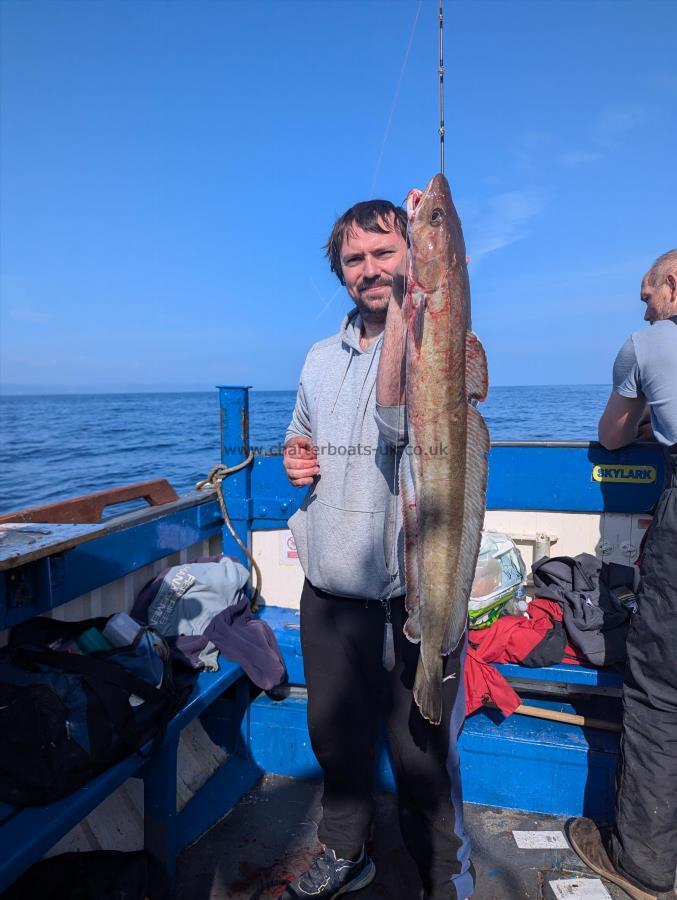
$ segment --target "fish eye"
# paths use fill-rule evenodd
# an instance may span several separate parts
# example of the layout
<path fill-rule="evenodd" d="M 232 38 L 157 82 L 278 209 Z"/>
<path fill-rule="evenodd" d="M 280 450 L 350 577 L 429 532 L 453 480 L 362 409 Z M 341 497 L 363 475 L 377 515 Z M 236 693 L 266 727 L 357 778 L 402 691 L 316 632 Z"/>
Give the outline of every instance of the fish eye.
<path fill-rule="evenodd" d="M 444 211 L 439 208 L 435 208 L 432 212 L 430 218 L 430 224 L 433 226 L 440 226 L 444 218 Z"/>

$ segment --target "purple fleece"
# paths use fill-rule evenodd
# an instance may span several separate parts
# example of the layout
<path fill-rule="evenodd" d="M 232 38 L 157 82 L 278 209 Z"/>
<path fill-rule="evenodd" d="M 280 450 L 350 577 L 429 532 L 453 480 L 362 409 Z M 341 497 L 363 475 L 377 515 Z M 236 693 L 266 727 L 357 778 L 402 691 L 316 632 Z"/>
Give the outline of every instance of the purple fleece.
<path fill-rule="evenodd" d="M 254 684 L 264 690 L 268 690 L 286 681 L 286 670 L 273 632 L 268 624 L 252 615 L 248 597 L 244 597 L 239 603 L 226 608 L 212 619 L 202 635 L 185 636 L 187 635 L 165 636 L 172 649 L 173 660 L 193 668 L 200 668 L 199 655 L 211 641 L 224 657 L 239 664 Z M 140 592 L 131 614 L 134 619 L 146 622 L 148 609 L 169 569 L 165 569 L 149 582 Z M 199 562 L 218 561 L 219 557 L 198 560 Z"/>

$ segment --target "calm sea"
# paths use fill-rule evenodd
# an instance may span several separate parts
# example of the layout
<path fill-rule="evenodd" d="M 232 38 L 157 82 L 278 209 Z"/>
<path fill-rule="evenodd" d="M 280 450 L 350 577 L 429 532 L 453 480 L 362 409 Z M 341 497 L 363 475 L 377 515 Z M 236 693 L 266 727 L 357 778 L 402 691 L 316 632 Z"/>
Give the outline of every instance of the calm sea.
<path fill-rule="evenodd" d="M 0 396 L 0 513 L 152 478 L 166 477 L 179 494 L 190 490 L 219 460 L 219 413 L 217 391 L 206 393 L 154 393 L 29 396 Z M 540 440 L 595 439 L 598 419 L 609 393 L 608 386 L 495 387 L 481 408 L 494 440 Z M 287 391 L 250 393 L 250 445 L 271 450 L 281 443 L 294 405 L 295 393 Z"/>

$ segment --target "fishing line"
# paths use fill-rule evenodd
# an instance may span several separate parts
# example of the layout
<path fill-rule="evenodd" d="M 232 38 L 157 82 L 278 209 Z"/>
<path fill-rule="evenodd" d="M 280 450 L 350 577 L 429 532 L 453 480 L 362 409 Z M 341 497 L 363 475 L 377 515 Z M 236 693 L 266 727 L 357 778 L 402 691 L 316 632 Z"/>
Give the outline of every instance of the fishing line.
<path fill-rule="evenodd" d="M 440 171 L 444 173 L 444 75 L 443 52 L 443 0 L 439 0 L 438 10 L 439 28 L 439 63 L 438 67 L 440 114 L 439 132 L 440 140 Z M 372 192 L 382 157 L 405 69 L 422 5 L 422 0 L 419 1 L 395 94 L 372 186 Z M 391 551 L 390 568 L 395 568 L 395 572 L 391 576 L 390 590 L 383 602 L 386 609 L 386 614 L 389 622 L 389 603 L 399 572 L 399 557 L 397 545 L 397 517 L 393 516 L 393 530 Z M 401 362 L 398 374 L 398 409 L 397 434 L 399 439 L 402 424 L 402 372 L 403 366 Z M 393 474 L 392 495 L 396 496 L 399 469 L 406 450 L 405 446 L 399 459 L 396 454 Z M 405 360 L 408 324 L 405 320 L 403 324 L 402 342 L 400 359 Z M 404 306 L 408 285 L 408 263 L 404 274 L 402 306 Z"/>
<path fill-rule="evenodd" d="M 396 511 L 392 518 L 391 552 L 388 564 L 391 580 L 388 592 L 381 602 L 385 612 L 385 620 L 383 650 L 383 666 L 390 671 L 395 663 L 390 602 L 399 574 L 398 522 Z M 438 10 L 439 28 L 439 105 L 440 171 L 444 174 L 444 74 L 443 51 L 443 0 L 439 0 Z M 370 192 L 372 195 L 382 159 L 414 35 L 423 0 L 419 1 L 389 116 Z M 398 378 L 398 394 L 397 438 L 399 439 L 402 426 L 402 413 L 406 403 L 406 394 L 402 403 L 403 379 L 403 367 L 406 373 L 406 359 L 407 341 L 409 322 L 403 319 Z M 391 489 L 392 501 L 396 510 L 402 506 L 400 467 L 409 464 L 405 457 L 408 445 L 404 445 L 400 453 L 396 446 Z M 410 247 L 407 234 L 407 262 L 403 282 L 402 310 L 403 310 L 408 288 Z M 406 586 L 407 591 L 414 586 Z M 400 488 L 397 492 L 398 480 Z M 396 499 L 399 495 L 399 505 Z M 402 525 L 404 526 L 404 512 Z"/>
<path fill-rule="evenodd" d="M 419 0 L 410 33 L 394 95 L 382 142 L 370 188 L 369 193 L 369 197 L 373 196 L 376 182 L 379 172 L 386 144 L 388 139 L 394 113 L 398 102 L 400 89 L 404 76 L 416 28 L 423 2 L 423 0 Z"/>
<path fill-rule="evenodd" d="M 443 12 L 443 0 L 439 0 L 439 87 L 440 124 L 439 125 L 440 147 L 440 172 L 444 175 L 444 138 L 445 134 L 444 113 L 444 74 L 443 51 L 443 29 L 444 25 Z"/>
<path fill-rule="evenodd" d="M 398 493 L 399 470 L 404 460 L 406 445 L 400 451 L 396 444 L 394 455 L 391 500 L 394 510 L 392 517 L 391 546 L 387 565 L 390 576 L 390 584 L 387 594 L 380 602 L 384 609 L 385 617 L 382 663 L 386 670 L 391 671 L 395 664 L 394 643 L 390 601 L 400 573 L 399 569 L 398 524 L 397 510 L 402 508 L 401 491 Z M 398 406 L 396 439 L 399 440 L 402 426 L 403 397 L 402 399 L 403 383 L 402 373 L 405 363 L 408 324 L 404 319 L 403 324 L 399 360 L 397 402 Z M 401 304 L 403 310 L 408 287 L 408 252 L 403 280 Z M 398 302 L 392 296 L 390 302 Z"/>

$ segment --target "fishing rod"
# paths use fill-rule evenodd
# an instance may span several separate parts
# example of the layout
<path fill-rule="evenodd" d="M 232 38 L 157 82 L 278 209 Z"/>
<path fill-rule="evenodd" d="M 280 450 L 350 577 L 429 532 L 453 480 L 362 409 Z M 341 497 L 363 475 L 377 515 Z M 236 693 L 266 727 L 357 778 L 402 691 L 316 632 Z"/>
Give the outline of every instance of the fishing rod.
<path fill-rule="evenodd" d="M 444 74 L 443 51 L 443 28 L 444 24 L 443 15 L 443 0 L 439 0 L 439 66 L 438 70 L 439 78 L 439 105 L 440 121 L 439 125 L 440 147 L 440 172 L 444 175 L 444 138 L 445 134 L 444 117 Z"/>

